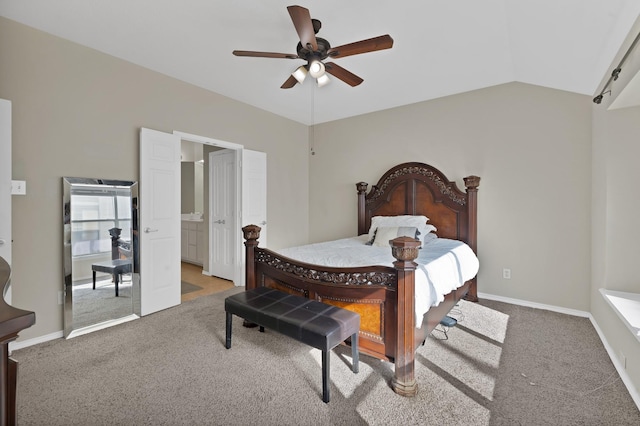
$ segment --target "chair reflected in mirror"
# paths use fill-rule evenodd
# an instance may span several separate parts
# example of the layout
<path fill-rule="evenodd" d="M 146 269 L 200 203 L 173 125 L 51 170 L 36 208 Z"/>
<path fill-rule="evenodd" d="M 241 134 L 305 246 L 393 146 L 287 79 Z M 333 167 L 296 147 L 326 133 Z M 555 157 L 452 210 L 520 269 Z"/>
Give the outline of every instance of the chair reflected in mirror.
<path fill-rule="evenodd" d="M 96 272 L 103 272 L 112 275 L 112 281 L 115 285 L 115 296 L 119 297 L 119 284 L 122 282 L 123 274 L 128 274 L 132 272 L 132 250 L 131 245 L 120 238 L 122 229 L 115 227 L 108 230 L 111 238 L 111 260 L 92 264 L 92 277 L 93 291 L 96 287 Z"/>

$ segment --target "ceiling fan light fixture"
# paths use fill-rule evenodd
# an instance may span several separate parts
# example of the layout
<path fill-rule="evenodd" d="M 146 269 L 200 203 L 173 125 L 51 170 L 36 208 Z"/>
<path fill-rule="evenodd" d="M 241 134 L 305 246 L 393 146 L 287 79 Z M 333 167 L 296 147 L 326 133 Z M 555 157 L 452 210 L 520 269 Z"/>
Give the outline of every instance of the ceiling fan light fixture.
<path fill-rule="evenodd" d="M 302 84 L 308 73 L 315 79 L 318 86 L 324 86 L 330 81 L 328 77 L 320 78 L 325 75 L 326 69 L 322 60 L 339 58 L 387 49 L 393 47 L 393 40 L 388 34 L 380 36 L 332 47 L 328 41 L 316 36 L 322 25 L 319 20 L 311 18 L 309 9 L 301 6 L 293 5 L 287 7 L 291 19 L 297 33 L 299 41 L 296 47 L 296 54 L 239 50 L 231 51 L 236 56 L 274 58 L 295 59 L 301 59 L 307 62 L 303 67 L 298 67 L 286 80 L 280 87 L 284 89 L 290 89 L 298 83 Z M 326 66 L 332 76 L 353 87 L 357 86 L 362 83 L 363 79 L 332 62 L 327 62 Z"/>
<path fill-rule="evenodd" d="M 327 75 L 325 74 L 324 74 L 322 75 L 316 79 L 318 88 L 319 87 L 322 87 L 329 83 L 331 81 Z"/>
<path fill-rule="evenodd" d="M 313 59 L 309 64 L 309 73 L 312 77 L 317 79 L 318 78 L 325 74 L 325 66 L 321 61 Z"/>
<path fill-rule="evenodd" d="M 291 75 L 301 84 L 303 83 L 306 77 L 308 72 L 305 66 L 299 66 Z"/>

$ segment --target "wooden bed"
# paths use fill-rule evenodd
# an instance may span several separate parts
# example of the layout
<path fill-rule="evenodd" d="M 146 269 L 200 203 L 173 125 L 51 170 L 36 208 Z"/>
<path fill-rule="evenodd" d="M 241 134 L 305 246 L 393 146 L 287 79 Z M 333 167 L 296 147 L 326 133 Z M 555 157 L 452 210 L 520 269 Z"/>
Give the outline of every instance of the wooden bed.
<path fill-rule="evenodd" d="M 258 246 L 260 226 L 250 225 L 243 228 L 246 250 L 246 289 L 265 286 L 317 300 L 357 312 L 361 315 L 360 340 L 361 352 L 377 358 L 395 363 L 395 374 L 391 386 L 395 392 L 405 396 L 414 396 L 418 389 L 414 373 L 415 351 L 439 322 L 461 298 L 477 302 L 476 278 L 468 281 L 461 287 L 447 295 L 439 305 L 429 309 L 421 325 L 416 326 L 414 311 L 414 273 L 416 265 L 413 261 L 418 255 L 419 242 L 413 238 L 401 237 L 393 240 L 391 250 L 396 261 L 393 267 L 377 266 L 350 268 L 327 267 L 298 262 Z M 367 194 L 368 183 L 356 183 L 358 198 L 358 235 L 368 233 L 372 216 L 425 215 L 436 228 L 438 237 L 465 241 L 475 253 L 477 249 L 477 194 L 480 178 L 476 176 L 464 177 L 466 192 L 462 192 L 437 169 L 426 164 L 411 162 L 398 165 L 386 172 Z"/>

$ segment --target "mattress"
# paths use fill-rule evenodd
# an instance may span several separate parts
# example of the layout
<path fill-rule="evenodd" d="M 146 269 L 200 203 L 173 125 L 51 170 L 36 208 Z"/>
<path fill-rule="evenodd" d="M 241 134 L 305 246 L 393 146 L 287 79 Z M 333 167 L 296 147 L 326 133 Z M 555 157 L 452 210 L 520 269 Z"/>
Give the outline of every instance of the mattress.
<path fill-rule="evenodd" d="M 461 241 L 442 238 L 435 238 L 424 245 L 419 251 L 419 257 L 415 260 L 418 265 L 415 275 L 415 295 L 416 325 L 421 326 L 424 314 L 432 307 L 436 306 L 444 300 L 444 296 L 462 285 L 467 281 L 475 277 L 479 269 L 479 262 L 473 251 L 468 245 Z M 378 247 L 367 245 L 368 235 L 361 236 L 277 250 L 278 253 L 295 260 L 318 265 L 334 267 L 356 267 L 377 265 L 393 267 L 394 260 L 390 247 Z"/>

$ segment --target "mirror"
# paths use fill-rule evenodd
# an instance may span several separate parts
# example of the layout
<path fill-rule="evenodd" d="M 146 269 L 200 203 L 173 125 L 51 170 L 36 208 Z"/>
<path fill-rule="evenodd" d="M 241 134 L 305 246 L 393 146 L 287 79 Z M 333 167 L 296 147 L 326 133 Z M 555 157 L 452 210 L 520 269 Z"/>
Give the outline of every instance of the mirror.
<path fill-rule="evenodd" d="M 63 177 L 63 217 L 64 337 L 69 338 L 138 318 L 140 314 L 140 287 L 138 258 L 137 218 L 137 207 L 138 187 L 137 182 L 88 178 Z"/>

